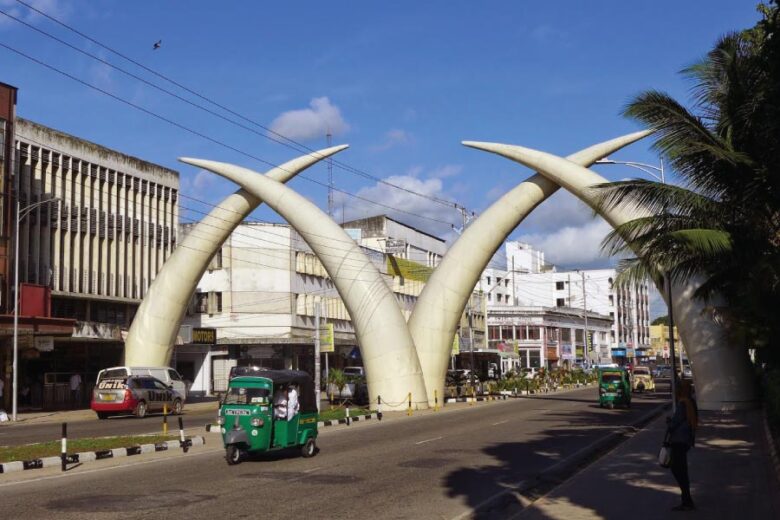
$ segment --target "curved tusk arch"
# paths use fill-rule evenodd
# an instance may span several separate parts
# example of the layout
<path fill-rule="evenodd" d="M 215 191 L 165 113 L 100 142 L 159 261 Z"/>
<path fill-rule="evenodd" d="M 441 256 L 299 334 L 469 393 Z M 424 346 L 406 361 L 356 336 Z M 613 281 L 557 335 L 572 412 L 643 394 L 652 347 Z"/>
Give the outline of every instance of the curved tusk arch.
<path fill-rule="evenodd" d="M 505 194 L 473 221 L 449 249 L 426 283 L 409 319 L 408 326 L 414 340 L 423 371 L 430 405 L 434 402 L 435 391 L 443 395 L 447 367 L 450 357 L 450 350 L 457 327 L 472 291 L 494 254 L 509 235 L 533 209 L 558 190 L 559 186 L 537 173 Z M 652 133 L 652 131 L 639 131 L 594 145 L 569 156 L 572 161 L 587 166 Z"/>
<path fill-rule="evenodd" d="M 210 260 L 234 230 L 263 201 L 243 190 L 239 190 L 226 198 L 198 223 L 191 230 L 165 262 L 150 286 L 140 305 L 128 332 L 125 342 L 125 364 L 131 366 L 169 366 L 173 347 L 185 311 L 198 282 L 207 268 Z M 289 161 L 268 171 L 267 176 L 281 182 L 286 182 L 302 171 L 323 159 L 348 148 L 347 144 L 321 150 Z"/>
<path fill-rule="evenodd" d="M 672 283 L 672 299 L 674 316 L 687 353 L 692 365 L 699 408 L 705 410 L 745 409 L 756 407 L 757 398 L 748 356 L 746 349 L 734 344 L 727 331 L 723 326 L 708 318 L 704 303 L 692 296 L 702 280 L 692 279 L 686 283 Z M 608 182 L 605 178 L 588 169 L 555 155 L 515 145 L 465 141 L 464 145 L 494 153 L 534 169 L 574 194 L 596 211 L 614 227 L 638 217 L 651 214 L 641 208 L 629 210 L 621 208 L 604 211 L 597 207 L 592 186 Z M 666 290 L 656 282 L 659 292 L 667 299 Z"/>
<path fill-rule="evenodd" d="M 411 392 L 413 401 L 427 408 L 425 387 L 418 358 L 413 341 L 396 299 L 377 268 L 343 229 L 318 207 L 296 192 L 280 183 L 247 169 L 229 164 L 190 158 L 179 158 L 182 162 L 204 168 L 236 182 L 253 195 L 261 198 L 287 221 L 311 247 L 330 276 L 352 319 L 364 363 L 371 402 L 375 402 L 379 395 L 388 409 L 406 409 L 407 395 Z"/>

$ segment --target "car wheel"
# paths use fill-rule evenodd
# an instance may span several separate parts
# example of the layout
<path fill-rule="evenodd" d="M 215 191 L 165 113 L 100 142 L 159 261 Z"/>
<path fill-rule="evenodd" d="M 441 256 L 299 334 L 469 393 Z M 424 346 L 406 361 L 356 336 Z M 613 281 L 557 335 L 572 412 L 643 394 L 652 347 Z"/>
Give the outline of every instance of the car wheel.
<path fill-rule="evenodd" d="M 318 452 L 314 438 L 310 438 L 302 445 L 302 456 L 306 458 L 313 457 Z"/>
<path fill-rule="evenodd" d="M 104 412 L 96 412 L 97 416 L 99 420 L 103 420 L 108 418 L 108 413 Z"/>
<path fill-rule="evenodd" d="M 137 417 L 142 418 L 146 416 L 147 412 L 147 404 L 143 401 L 139 401 L 137 404 L 134 412 Z"/>
<path fill-rule="evenodd" d="M 230 445 L 226 447 L 226 460 L 229 465 L 236 465 L 242 462 L 244 455 L 244 450 L 242 450 L 235 445 Z"/>
<path fill-rule="evenodd" d="M 175 415 L 181 415 L 183 407 L 182 402 L 180 399 L 176 399 L 173 403 L 172 410 L 172 414 Z"/>

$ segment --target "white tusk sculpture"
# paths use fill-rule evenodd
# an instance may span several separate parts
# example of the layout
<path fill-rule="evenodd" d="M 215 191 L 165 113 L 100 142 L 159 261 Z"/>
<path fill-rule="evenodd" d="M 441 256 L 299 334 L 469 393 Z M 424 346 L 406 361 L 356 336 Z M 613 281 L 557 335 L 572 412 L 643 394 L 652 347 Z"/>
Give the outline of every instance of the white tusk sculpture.
<path fill-rule="evenodd" d="M 420 408 L 427 408 L 426 392 L 417 352 L 396 299 L 377 268 L 343 229 L 313 203 L 284 185 L 250 170 L 226 163 L 180 157 L 182 162 L 209 170 L 235 182 L 257 197 L 261 198 L 293 227 L 311 247 L 330 276 L 351 317 L 364 363 L 371 402 L 377 402 L 378 395 L 387 409 L 406 409 L 408 393 Z"/>
<path fill-rule="evenodd" d="M 417 301 L 409 320 L 408 326 L 415 343 L 425 379 L 429 404 L 434 405 L 435 392 L 443 397 L 447 366 L 450 359 L 450 352 L 459 321 L 475 286 L 494 254 L 509 235 L 531 211 L 556 191 L 560 186 L 540 175 L 536 174 L 505 194 L 474 220 L 450 248 L 427 282 Z M 597 144 L 569 156 L 570 161 L 586 166 L 652 133 L 651 131 L 640 131 Z"/>
<path fill-rule="evenodd" d="M 125 341 L 125 364 L 129 366 L 169 366 L 173 347 L 183 317 L 192 294 L 212 258 L 233 231 L 262 201 L 244 190 L 239 190 L 225 199 L 200 221 L 182 241 L 166 261 L 150 286 L 134 318 Z M 267 176 L 284 183 L 317 162 L 347 148 L 347 144 L 318 151 L 292 160 L 267 172 Z"/>
<path fill-rule="evenodd" d="M 695 279 L 684 283 L 675 283 L 672 287 L 673 310 L 677 326 L 692 364 L 699 409 L 707 410 L 733 410 L 754 408 L 756 404 L 756 393 L 747 352 L 742 346 L 734 345 L 725 328 L 707 317 L 704 303 L 692 296 L 699 284 Z M 591 186 L 608 182 L 605 178 L 579 165 L 560 157 L 531 149 L 513 145 L 464 141 L 464 145 L 498 154 L 535 170 L 572 193 L 595 210 L 613 226 L 617 226 L 640 216 L 650 214 L 640 208 L 630 211 L 622 209 L 603 211 L 596 208 L 595 198 Z M 660 293 L 666 298 L 666 290 L 656 282 Z"/>

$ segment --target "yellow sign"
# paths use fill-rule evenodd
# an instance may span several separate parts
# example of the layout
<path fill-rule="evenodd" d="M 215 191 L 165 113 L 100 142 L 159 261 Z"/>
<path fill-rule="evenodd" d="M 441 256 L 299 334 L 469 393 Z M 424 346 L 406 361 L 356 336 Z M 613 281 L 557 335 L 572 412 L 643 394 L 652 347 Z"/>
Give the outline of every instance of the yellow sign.
<path fill-rule="evenodd" d="M 320 332 L 320 352 L 325 353 L 330 353 L 335 351 L 334 330 L 332 323 L 328 323 Z"/>
<path fill-rule="evenodd" d="M 192 328 L 192 344 L 207 344 L 211 345 L 216 344 L 216 329 L 212 328 Z"/>
<path fill-rule="evenodd" d="M 452 355 L 458 355 L 459 353 L 459 338 L 458 334 L 455 334 L 453 341 L 452 348 Z"/>

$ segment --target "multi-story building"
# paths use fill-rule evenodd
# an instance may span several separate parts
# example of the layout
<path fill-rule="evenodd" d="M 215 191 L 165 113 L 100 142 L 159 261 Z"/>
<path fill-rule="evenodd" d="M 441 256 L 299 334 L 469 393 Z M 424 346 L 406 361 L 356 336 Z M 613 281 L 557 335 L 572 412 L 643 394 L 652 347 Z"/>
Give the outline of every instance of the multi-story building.
<path fill-rule="evenodd" d="M 648 357 L 657 361 L 662 361 L 669 362 L 670 354 L 670 334 L 668 325 L 659 324 L 650 326 L 650 348 L 648 352 Z M 684 346 L 678 332 L 677 327 L 674 327 L 674 339 L 676 354 L 678 356 L 682 353 L 685 358 L 685 351 Z"/>
<path fill-rule="evenodd" d="M 565 307 L 538 307 L 503 305 L 490 306 L 487 318 L 489 351 L 499 352 L 502 363 L 502 371 L 523 368 L 555 368 L 561 366 L 571 366 L 576 362 L 583 362 L 585 349 L 585 338 L 589 338 L 590 350 L 595 353 L 608 353 L 609 345 L 609 333 L 613 322 L 606 316 L 590 311 L 586 314 L 578 310 Z M 604 357 L 591 357 L 592 362 L 604 361 Z M 506 355 L 511 352 L 517 356 Z"/>
<path fill-rule="evenodd" d="M 175 347 L 177 366 L 184 374 L 188 369 L 187 364 L 193 364 L 195 391 L 224 391 L 230 367 L 243 363 L 276 368 L 296 368 L 314 373 L 314 341 L 318 315 L 321 331 L 328 323 L 333 327 L 335 339 L 334 353 L 322 353 L 321 366 L 340 367 L 360 363 L 360 355 L 351 319 L 330 278 L 318 259 L 296 231 L 290 225 L 244 222 L 232 233 L 199 283 L 184 325 L 217 329 L 217 344 L 202 356 L 189 347 Z M 384 216 L 342 224 L 384 276 L 386 282 L 395 294 L 404 315 L 408 318 L 429 274 L 444 253 L 444 241 Z M 388 240 L 393 241 L 393 253 L 387 253 Z M 193 226 L 182 226 L 182 234 L 190 232 Z"/>
<path fill-rule="evenodd" d="M 4 177 L 2 240 L 7 252 L 3 268 L 7 274 L 13 273 L 13 260 L 19 256 L 19 385 L 30 388 L 29 404 L 50 407 L 69 405 L 68 379 L 78 373 L 88 391 L 99 369 L 121 363 L 124 335 L 146 290 L 177 243 L 179 173 L 22 118 L 6 119 L 7 110 L 0 125 L 4 126 L 5 160 L 9 159 L 8 142 L 13 143 L 11 177 Z M 0 326 L 3 341 L 2 360 L 9 378 L 12 352 L 14 285 L 11 276 L 3 276 L 3 311 Z M 18 251 L 13 251 L 16 214 L 9 209 L 19 205 Z M 0 87 L 6 97 L 11 87 Z M 86 404 L 89 391 L 81 394 Z"/>
<path fill-rule="evenodd" d="M 630 288 L 615 286 L 614 281 L 618 273 L 613 269 L 581 270 L 560 272 L 555 268 L 544 263 L 544 253 L 534 251 L 527 243 L 507 242 L 506 247 L 508 270 L 486 269 L 482 276 L 479 286 L 486 292 L 488 307 L 506 304 L 511 301 L 519 307 L 566 308 L 573 309 L 583 313 L 587 310 L 610 318 L 613 322 L 608 338 L 609 354 L 600 351 L 599 358 L 612 357 L 619 361 L 629 358 L 645 359 L 649 345 L 649 314 L 648 285 L 644 284 Z"/>

